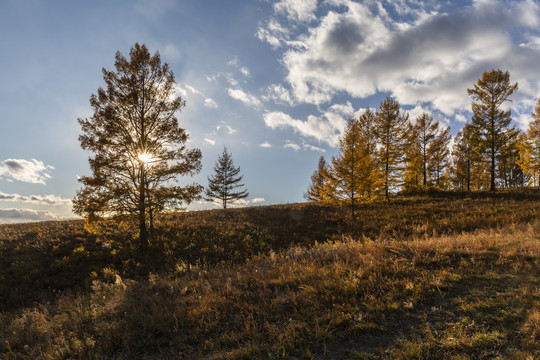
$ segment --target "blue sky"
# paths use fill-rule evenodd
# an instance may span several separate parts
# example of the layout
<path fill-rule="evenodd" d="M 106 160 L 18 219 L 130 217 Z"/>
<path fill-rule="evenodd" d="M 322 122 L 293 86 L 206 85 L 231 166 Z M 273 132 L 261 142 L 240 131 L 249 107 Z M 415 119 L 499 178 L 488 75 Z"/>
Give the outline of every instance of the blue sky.
<path fill-rule="evenodd" d="M 486 69 L 497 68 L 510 71 L 511 79 L 520 85 L 510 104 L 516 124 L 524 130 L 540 90 L 540 7 L 535 1 L 434 1 L 404 0 L 379 1 L 323 0 L 277 0 L 211 1 L 199 0 L 71 1 L 6 0 L 0 3 L 0 110 L 0 223 L 72 218 L 70 201 L 79 187 L 77 176 L 90 174 L 87 162 L 88 154 L 81 149 L 77 138 L 80 133 L 77 118 L 90 116 L 89 96 L 103 85 L 101 68 L 112 70 L 116 50 L 126 54 L 136 42 L 146 44 L 151 52 L 158 51 L 175 73 L 179 94 L 187 100 L 187 105 L 178 116 L 180 124 L 191 133 L 189 146 L 202 149 L 204 169 L 193 179 L 206 186 L 206 178 L 225 145 L 232 153 L 234 162 L 241 167 L 250 196 L 243 205 L 259 205 L 302 201 L 312 173 L 321 154 L 328 159 L 337 153 L 337 140 L 348 117 L 366 108 L 376 108 L 386 95 L 395 96 L 413 119 L 423 111 L 428 112 L 456 133 L 470 117 L 470 100 L 465 93 Z M 212 204 L 200 202 L 191 205 L 189 209 L 213 208 Z"/>

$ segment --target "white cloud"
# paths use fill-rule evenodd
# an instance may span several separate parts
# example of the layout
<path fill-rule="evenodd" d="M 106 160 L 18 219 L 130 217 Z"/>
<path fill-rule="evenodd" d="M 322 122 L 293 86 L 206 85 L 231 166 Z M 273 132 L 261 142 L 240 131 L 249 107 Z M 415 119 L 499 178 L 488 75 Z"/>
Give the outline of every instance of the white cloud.
<path fill-rule="evenodd" d="M 211 139 L 205 138 L 204 141 L 209 144 L 211 145 L 215 145 L 216 143 L 216 141 Z"/>
<path fill-rule="evenodd" d="M 377 44 L 388 42 L 391 33 L 385 26 L 382 20 L 372 16 L 368 7 L 362 4 L 347 2 L 348 12 L 340 13 L 331 11 L 322 19 L 317 27 L 311 29 L 302 39 L 305 48 L 297 49 L 291 48 L 284 55 L 283 61 L 289 72 L 287 79 L 291 85 L 295 96 L 301 101 L 318 104 L 329 101 L 336 92 L 343 90 L 353 92 L 355 96 L 364 96 L 374 92 L 373 84 L 358 78 L 367 77 L 366 71 L 358 71 L 358 63 L 376 48 Z M 362 84 L 357 84 L 358 80 L 362 80 Z"/>
<path fill-rule="evenodd" d="M 538 27 L 539 23 L 539 5 L 531 0 L 526 0 L 516 5 L 517 8 L 516 11 L 519 16 L 520 21 L 528 26 L 533 28 Z"/>
<path fill-rule="evenodd" d="M 191 93 L 202 96 L 202 93 L 200 91 L 188 84 L 184 84 L 185 88 L 189 90 Z"/>
<path fill-rule="evenodd" d="M 250 72 L 248 68 L 244 66 L 240 68 L 240 72 L 246 77 L 249 77 L 250 76 Z"/>
<path fill-rule="evenodd" d="M 526 39 L 529 41 L 520 44 L 520 47 L 527 48 L 528 48 L 534 51 L 539 51 L 540 49 L 540 37 L 532 36 L 530 36 Z"/>
<path fill-rule="evenodd" d="M 268 141 L 264 141 L 266 142 L 259 144 L 260 147 L 265 148 L 271 148 L 272 146 Z"/>
<path fill-rule="evenodd" d="M 283 147 L 284 148 L 289 148 L 295 151 L 304 150 L 319 152 L 326 152 L 326 150 L 312 145 L 308 143 L 304 142 L 300 145 L 287 140 Z"/>
<path fill-rule="evenodd" d="M 0 209 L 0 224 L 5 224 L 18 223 L 40 221 L 48 221 L 59 220 L 59 217 L 49 211 L 43 210 L 19 209 L 11 208 L 9 209 Z"/>
<path fill-rule="evenodd" d="M 333 104 L 328 110 L 328 112 L 342 115 L 348 117 L 352 114 L 354 113 L 354 109 L 352 105 L 348 100 L 345 104 Z"/>
<path fill-rule="evenodd" d="M 256 198 L 252 199 L 240 199 L 228 202 L 227 203 L 227 208 L 241 208 L 250 206 L 264 202 L 266 200 L 263 198 Z M 205 202 L 208 204 L 212 204 L 214 208 L 221 208 L 223 207 L 222 200 L 217 198 L 210 202 Z M 203 204 L 201 201 L 201 205 Z"/>
<path fill-rule="evenodd" d="M 229 84 L 232 86 L 237 86 L 239 83 L 234 77 L 231 73 L 225 73 L 221 75 L 224 76 Z"/>
<path fill-rule="evenodd" d="M 231 135 L 236 133 L 239 131 L 235 129 L 228 125 L 224 122 L 221 123 L 223 124 L 218 125 L 216 128 L 217 131 L 219 131 L 223 129 L 226 130 L 227 134 Z"/>
<path fill-rule="evenodd" d="M 191 94 L 204 98 L 204 106 L 211 109 L 216 109 L 219 107 L 215 100 L 209 97 L 206 97 L 201 91 L 190 85 L 185 83 L 179 83 L 181 84 L 176 84 L 174 96 L 179 96 L 185 99 Z M 207 76 L 207 81 L 213 81 L 217 79 L 217 77 L 211 78 Z"/>
<path fill-rule="evenodd" d="M 314 13 L 317 8 L 317 0 L 282 0 L 274 4 L 274 8 L 277 13 L 282 13 L 286 15 L 290 20 L 307 21 L 316 19 Z"/>
<path fill-rule="evenodd" d="M 455 116 L 455 120 L 461 123 L 465 123 L 467 122 L 467 118 L 462 114 L 456 114 Z"/>
<path fill-rule="evenodd" d="M 293 151 L 298 151 L 302 148 L 297 144 L 293 143 L 289 141 L 287 141 L 286 144 L 283 145 L 283 148 L 289 148 L 295 150 Z"/>
<path fill-rule="evenodd" d="M 0 192 L 0 201 L 19 202 L 24 202 L 45 205 L 71 205 L 71 199 L 67 199 L 60 197 L 56 195 L 31 195 L 25 196 L 17 194 L 9 194 Z"/>
<path fill-rule="evenodd" d="M 412 109 L 408 110 L 409 116 L 409 121 L 412 123 L 416 123 L 416 119 L 424 113 L 428 114 L 428 115 L 432 116 L 432 114 L 430 110 L 423 107 L 419 105 L 417 105 Z"/>
<path fill-rule="evenodd" d="M 451 116 L 470 109 L 470 100 L 466 92 L 484 71 L 494 68 L 509 69 L 513 81 L 518 81 L 524 98 L 538 96 L 540 77 L 536 60 L 540 54 L 540 41 L 536 35 L 540 17 L 539 6 L 532 0 L 511 2 L 491 1 L 476 1 L 474 5 L 447 12 L 435 1 L 422 2 L 399 0 L 384 3 L 371 1 L 359 2 L 348 0 L 329 0 L 325 2 L 328 11 L 312 27 L 300 28 L 293 23 L 289 28 L 298 30 L 294 36 L 273 17 L 258 31 L 259 39 L 270 42 L 273 47 L 284 46 L 282 61 L 287 71 L 286 79 L 292 90 L 291 98 L 300 103 L 322 104 L 332 101 L 335 94 L 344 93 L 356 98 L 364 98 L 382 92 L 395 96 L 402 105 L 428 104 L 429 109 Z M 294 1 L 276 3 L 276 14 L 287 14 L 289 22 L 294 20 L 309 19 L 310 15 L 302 17 L 292 10 Z M 516 44 L 513 34 L 518 31 L 528 39 L 524 44 Z M 521 87 L 530 78 L 535 86 Z M 273 98 L 279 99 L 280 88 L 276 89 Z M 285 94 L 282 102 L 288 101 Z"/>
<path fill-rule="evenodd" d="M 239 199 L 227 203 L 227 207 L 230 208 L 240 208 L 249 206 L 251 202 L 248 200 L 243 199 Z M 222 204 L 220 200 L 217 200 L 217 202 L 221 208 Z"/>
<path fill-rule="evenodd" d="M 520 114 L 516 120 L 521 130 L 526 131 L 528 128 L 529 124 L 531 120 L 531 116 L 528 114 Z"/>
<path fill-rule="evenodd" d="M 339 137 L 346 124 L 348 118 L 354 111 L 349 101 L 346 105 L 338 104 L 332 105 L 329 109 L 320 116 L 309 115 L 305 121 L 292 118 L 290 115 L 278 111 L 266 113 L 263 116 L 266 125 L 272 129 L 283 128 L 291 128 L 296 132 L 304 136 L 314 138 L 320 142 L 324 142 L 332 146 L 337 146 Z"/>
<path fill-rule="evenodd" d="M 235 89 L 229 88 L 228 91 L 229 96 L 244 103 L 244 104 L 255 108 L 259 108 L 262 105 L 259 99 L 255 96 L 251 94 L 247 93 L 240 89 Z"/>
<path fill-rule="evenodd" d="M 274 50 L 281 46 L 282 43 L 288 43 L 289 35 L 289 31 L 284 27 L 275 19 L 271 18 L 266 24 L 266 26 L 259 26 L 256 36 L 260 39 L 259 40 L 268 42 Z"/>
<path fill-rule="evenodd" d="M 187 97 L 188 93 L 189 93 L 200 96 L 204 96 L 199 90 L 188 84 L 184 83 L 177 83 L 175 87 L 175 94 L 176 96 L 180 96 L 184 98 Z"/>
<path fill-rule="evenodd" d="M 204 102 L 204 105 L 209 108 L 213 109 L 217 109 L 218 108 L 218 104 L 211 98 L 206 98 Z"/>
<path fill-rule="evenodd" d="M 185 98 L 187 95 L 188 94 L 187 89 L 186 89 L 179 84 L 175 84 L 175 90 L 174 97 L 179 96 L 183 98 Z"/>
<path fill-rule="evenodd" d="M 269 43 L 274 49 L 278 48 L 281 44 L 281 42 L 279 38 L 269 32 L 267 29 L 260 27 L 257 32 L 257 36 L 261 41 L 265 41 Z"/>
<path fill-rule="evenodd" d="M 228 83 L 232 86 L 237 86 L 239 83 L 234 77 L 232 73 L 228 72 L 219 72 L 213 75 L 206 75 L 206 80 L 209 82 L 213 82 L 217 81 L 220 78 L 225 78 Z"/>
<path fill-rule="evenodd" d="M 268 87 L 268 93 L 262 98 L 266 101 L 272 100 L 278 104 L 290 105 L 291 106 L 295 104 L 292 98 L 289 90 L 279 84 L 273 84 Z"/>
<path fill-rule="evenodd" d="M 46 165 L 41 161 L 34 159 L 29 160 L 19 159 L 8 159 L 0 162 L 0 178 L 6 178 L 28 183 L 45 184 L 47 179 L 51 178 L 48 172 L 54 169 L 54 166 Z"/>
<path fill-rule="evenodd" d="M 318 152 L 326 152 L 326 150 L 312 145 L 304 142 L 302 145 L 303 149 Z"/>
<path fill-rule="evenodd" d="M 238 65 L 238 58 L 236 55 L 235 57 L 227 62 L 226 65 L 232 66 L 234 65 Z"/>
<path fill-rule="evenodd" d="M 302 121 L 293 119 L 290 115 L 280 112 L 276 112 L 272 112 L 264 114 L 263 117 L 266 125 L 273 129 L 287 127 L 300 128 Z"/>

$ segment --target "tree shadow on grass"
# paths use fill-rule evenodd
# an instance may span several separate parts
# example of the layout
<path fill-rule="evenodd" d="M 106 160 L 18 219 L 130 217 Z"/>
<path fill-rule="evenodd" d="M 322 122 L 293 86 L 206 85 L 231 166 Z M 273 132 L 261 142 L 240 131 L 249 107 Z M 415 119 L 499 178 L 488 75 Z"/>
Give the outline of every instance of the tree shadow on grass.
<path fill-rule="evenodd" d="M 42 303 L 53 301 L 64 292 L 75 293 L 89 290 L 93 280 L 114 281 L 116 275 L 127 265 L 126 260 L 134 257 L 133 247 L 128 244 L 126 239 L 108 239 L 90 234 L 84 230 L 82 222 L 58 222 L 42 223 L 34 225 L 21 225 L 19 230 L 13 233 L 9 239 L 4 239 L 0 244 L 0 311 L 12 311 L 26 307 L 36 303 Z"/>
<path fill-rule="evenodd" d="M 363 333 L 352 336 L 347 335 L 328 345 L 326 354 L 320 359 L 383 359 L 387 358 L 412 359 L 423 359 L 464 358 L 483 359 L 516 356 L 517 349 L 534 352 L 534 348 L 523 344 L 521 333 L 527 314 L 534 306 L 534 297 L 529 293 L 533 282 L 529 273 L 512 273 L 509 269 L 495 268 L 482 274 L 474 274 L 462 277 L 445 291 L 413 309 L 397 312 L 389 316 L 382 316 L 375 332 L 368 329 Z"/>

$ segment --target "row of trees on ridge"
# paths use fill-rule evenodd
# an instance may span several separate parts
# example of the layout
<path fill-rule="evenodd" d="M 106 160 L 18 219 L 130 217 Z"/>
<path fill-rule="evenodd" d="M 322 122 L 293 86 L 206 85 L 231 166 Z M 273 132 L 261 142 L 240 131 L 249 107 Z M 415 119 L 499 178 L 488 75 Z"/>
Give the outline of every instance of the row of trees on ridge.
<path fill-rule="evenodd" d="M 498 187 L 508 188 L 539 184 L 540 166 L 540 98 L 532 117 L 528 131 L 523 134 L 511 124 L 511 109 L 504 104 L 517 89 L 518 83 L 511 84 L 509 72 L 494 69 L 483 73 L 481 78 L 467 92 L 472 98 L 472 118 L 455 136 L 452 150 L 450 144 L 452 139 L 449 127 L 445 128 L 425 112 L 417 117 L 414 122 L 410 121 L 408 113 L 401 111 L 398 101 L 392 97 L 387 97 L 376 112 L 368 109 L 358 116 L 350 118 L 339 141 L 339 153 L 328 163 L 322 156 L 319 160 L 318 167 L 313 174 L 307 195 L 310 201 L 344 202 L 350 204 L 353 215 L 356 204 L 383 195 L 388 199 L 392 191 L 417 192 L 432 190 L 457 190 L 464 191 L 488 189 L 493 191 Z"/>

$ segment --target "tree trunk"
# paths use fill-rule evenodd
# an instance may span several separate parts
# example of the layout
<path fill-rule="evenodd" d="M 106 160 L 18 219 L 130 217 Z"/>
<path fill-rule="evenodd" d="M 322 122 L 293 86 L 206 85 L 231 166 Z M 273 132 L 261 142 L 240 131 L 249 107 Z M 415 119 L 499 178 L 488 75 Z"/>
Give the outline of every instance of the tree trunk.
<path fill-rule="evenodd" d="M 491 173 L 491 182 L 490 191 L 495 191 L 495 154 L 496 153 L 492 152 L 491 157 L 491 167 L 490 171 Z"/>
<path fill-rule="evenodd" d="M 469 161 L 467 159 L 467 191 L 470 192 L 470 179 L 471 165 Z"/>
<path fill-rule="evenodd" d="M 427 174 L 426 157 L 426 151 L 425 146 L 424 144 L 423 155 L 423 186 L 424 190 L 426 190 L 427 184 Z"/>
<path fill-rule="evenodd" d="M 151 207 L 149 207 L 149 236 L 150 240 L 153 240 L 154 238 L 154 229 L 153 208 Z"/>
<path fill-rule="evenodd" d="M 389 202 L 389 169 L 390 143 L 388 139 L 389 139 L 389 130 L 386 130 L 386 139 L 385 146 L 386 144 L 385 155 L 385 195 L 388 202 Z"/>
<path fill-rule="evenodd" d="M 353 191 L 351 202 L 351 216 L 353 220 L 355 215 L 355 210 L 354 193 Z"/>
<path fill-rule="evenodd" d="M 148 248 L 148 233 L 146 225 L 145 207 L 145 184 L 144 177 L 144 164 L 141 164 L 140 173 L 141 171 L 141 178 L 139 192 L 139 228 L 140 232 L 139 233 L 140 243 L 142 248 Z"/>
<path fill-rule="evenodd" d="M 139 224 L 140 236 L 139 234 L 140 239 L 140 243 L 142 248 L 147 248 L 148 246 L 148 233 L 146 225 L 145 217 L 145 213 L 144 206 L 140 208 L 139 215 Z"/>
<path fill-rule="evenodd" d="M 385 195 L 388 202 L 389 200 L 389 166 L 388 161 L 386 161 L 385 168 L 386 177 L 385 182 L 386 182 L 385 187 Z"/>

